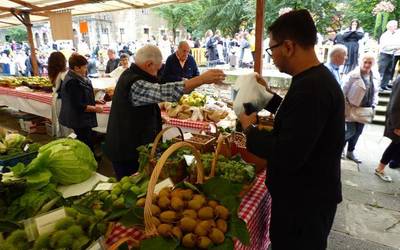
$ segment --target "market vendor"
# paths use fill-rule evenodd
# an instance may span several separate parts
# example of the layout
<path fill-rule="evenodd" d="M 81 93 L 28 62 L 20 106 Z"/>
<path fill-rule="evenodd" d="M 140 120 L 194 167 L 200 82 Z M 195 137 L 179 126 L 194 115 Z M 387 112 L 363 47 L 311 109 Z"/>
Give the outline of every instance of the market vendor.
<path fill-rule="evenodd" d="M 92 83 L 86 76 L 88 62 L 84 56 L 75 53 L 71 55 L 68 61 L 69 65 L 69 70 L 62 83 L 61 88 L 61 97 L 62 103 L 59 118 L 60 124 L 72 129 L 77 136 L 78 139 L 90 147 L 93 152 L 94 146 L 94 141 L 93 143 L 94 136 L 92 128 L 98 126 L 97 122 L 96 113 L 104 112 L 102 106 L 96 106 L 96 103 L 100 104 L 104 104 L 103 100 L 96 102 L 95 100 Z"/>
<path fill-rule="evenodd" d="M 162 84 L 158 84 L 157 73 L 162 63 L 162 54 L 158 47 L 151 45 L 146 45 L 137 51 L 135 58 L 135 62 L 122 74 L 117 83 L 114 94 L 107 129 L 105 151 L 106 154 L 112 162 L 115 173 L 118 179 L 135 173 L 138 169 L 138 156 L 137 147 L 153 142 L 156 136 L 161 129 L 162 123 L 160 110 L 158 103 L 165 101 L 177 102 L 184 93 L 189 93 L 195 88 L 203 84 L 222 82 L 225 78 L 223 71 L 214 69 L 207 71 L 201 75 L 188 80 Z"/>
<path fill-rule="evenodd" d="M 129 68 L 130 64 L 129 62 L 129 58 L 128 54 L 122 53 L 120 56 L 120 66 L 119 66 L 115 69 L 109 74 L 110 77 L 115 79 L 118 80 L 121 75 L 125 70 Z"/>
<path fill-rule="evenodd" d="M 199 71 L 195 59 L 190 54 L 190 48 L 189 44 L 185 41 L 181 41 L 176 52 L 168 57 L 166 61 L 164 70 L 162 74 L 162 82 L 168 82 L 181 81 L 184 79 L 190 79 L 199 75 Z"/>
<path fill-rule="evenodd" d="M 279 17 L 269 28 L 270 43 L 267 51 L 271 56 L 276 66 L 280 71 L 293 76 L 291 85 L 284 99 L 275 94 L 267 105 L 266 110 L 276 114 L 273 131 L 260 130 L 253 125 L 256 121 L 256 112 L 250 115 L 240 114 L 240 121 L 247 134 L 247 150 L 268 161 L 266 184 L 270 192 L 272 200 L 270 232 L 272 249 L 276 250 L 299 249 L 324 250 L 327 246 L 327 240 L 336 212 L 337 204 L 342 201 L 340 167 L 341 153 L 344 142 L 344 98 L 341 89 L 333 75 L 324 65 L 320 63 L 315 53 L 314 46 L 317 40 L 317 31 L 312 18 L 307 10 L 295 10 L 287 13 Z M 267 83 L 260 76 L 258 81 L 269 89 Z"/>

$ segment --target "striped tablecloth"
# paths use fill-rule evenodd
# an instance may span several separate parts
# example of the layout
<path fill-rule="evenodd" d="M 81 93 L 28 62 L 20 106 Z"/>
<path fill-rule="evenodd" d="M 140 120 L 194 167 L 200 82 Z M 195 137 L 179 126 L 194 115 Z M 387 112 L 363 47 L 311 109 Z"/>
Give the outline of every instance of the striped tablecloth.
<path fill-rule="evenodd" d="M 235 241 L 235 249 L 244 250 L 267 250 L 270 244 L 269 235 L 269 227 L 271 207 L 271 197 L 264 182 L 266 177 L 265 170 L 257 176 L 257 180 L 253 186 L 243 198 L 239 209 L 238 216 L 246 222 L 250 235 L 250 239 L 251 243 L 250 246 L 244 246 L 239 241 Z M 125 237 L 129 237 L 138 240 L 142 239 L 143 232 L 134 228 L 126 228 L 120 224 L 116 224 L 107 238 L 107 245 L 111 245 L 120 239 Z"/>

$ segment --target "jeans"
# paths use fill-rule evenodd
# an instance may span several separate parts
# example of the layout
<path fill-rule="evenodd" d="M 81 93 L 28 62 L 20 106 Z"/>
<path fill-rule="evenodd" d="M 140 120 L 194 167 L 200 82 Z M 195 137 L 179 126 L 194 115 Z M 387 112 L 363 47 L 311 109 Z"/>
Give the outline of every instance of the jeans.
<path fill-rule="evenodd" d="M 77 139 L 86 144 L 91 150 L 94 154 L 94 133 L 90 127 L 86 127 L 84 128 L 74 128 L 73 130 L 76 135 L 77 135 Z"/>
<path fill-rule="evenodd" d="M 386 88 L 388 84 L 391 79 L 393 74 L 392 75 L 393 62 L 394 56 L 389 54 L 384 53 L 380 53 L 379 58 L 378 67 L 379 65 L 379 73 L 381 77 L 381 82 L 380 87 L 382 88 Z"/>
<path fill-rule="evenodd" d="M 356 145 L 360 135 L 361 135 L 364 127 L 364 124 L 356 122 L 346 122 L 345 142 L 346 143 L 348 143 L 348 146 L 347 151 L 350 152 L 354 151 Z"/>
<path fill-rule="evenodd" d="M 395 71 L 396 73 L 396 66 L 398 62 L 400 59 L 400 55 L 396 55 L 395 57 L 394 55 L 392 70 L 391 74 L 391 78 L 390 78 L 392 81 Z"/>
<path fill-rule="evenodd" d="M 400 142 L 396 143 L 392 141 L 390 145 L 388 146 L 384 152 L 380 161 L 381 163 L 385 165 L 390 164 L 388 165 L 392 168 L 396 168 L 399 167 L 400 161 Z"/>

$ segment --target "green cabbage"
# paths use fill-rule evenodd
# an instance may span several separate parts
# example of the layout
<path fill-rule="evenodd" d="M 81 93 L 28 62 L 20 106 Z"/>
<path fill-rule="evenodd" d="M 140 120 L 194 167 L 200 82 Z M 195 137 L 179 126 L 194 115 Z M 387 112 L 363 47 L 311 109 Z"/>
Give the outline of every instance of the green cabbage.
<path fill-rule="evenodd" d="M 21 147 L 21 145 L 25 142 L 26 138 L 25 136 L 16 133 L 12 133 L 5 136 L 4 141 L 3 141 L 6 147 L 9 148 L 14 148 Z"/>
<path fill-rule="evenodd" d="M 12 168 L 12 170 L 17 177 L 26 177 L 28 182 L 38 188 L 42 186 L 46 185 L 50 182 L 67 185 L 83 182 L 89 178 L 97 168 L 97 163 L 91 150 L 87 145 L 78 140 L 64 138 L 49 143 L 39 148 L 39 152 L 37 156 L 30 164 L 25 167 L 18 165 Z"/>

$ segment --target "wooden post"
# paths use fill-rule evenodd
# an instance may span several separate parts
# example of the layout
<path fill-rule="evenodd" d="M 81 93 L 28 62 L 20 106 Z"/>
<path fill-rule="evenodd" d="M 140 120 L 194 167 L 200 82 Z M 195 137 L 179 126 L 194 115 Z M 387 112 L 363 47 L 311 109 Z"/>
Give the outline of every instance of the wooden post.
<path fill-rule="evenodd" d="M 29 13 L 25 12 L 23 12 L 22 16 L 24 21 L 25 22 L 23 22 L 26 27 L 28 36 L 28 41 L 30 46 L 31 52 L 31 59 L 33 70 L 34 75 L 37 76 L 39 75 L 38 68 L 37 60 L 34 42 L 33 37 L 32 28 L 32 24 L 30 20 L 30 16 Z"/>
<path fill-rule="evenodd" d="M 254 71 L 260 73 L 258 74 L 262 75 L 263 62 L 262 58 L 263 52 L 263 47 L 264 19 L 264 14 L 265 0 L 257 0 L 256 11 L 256 31 L 255 52 L 255 58 Z"/>

